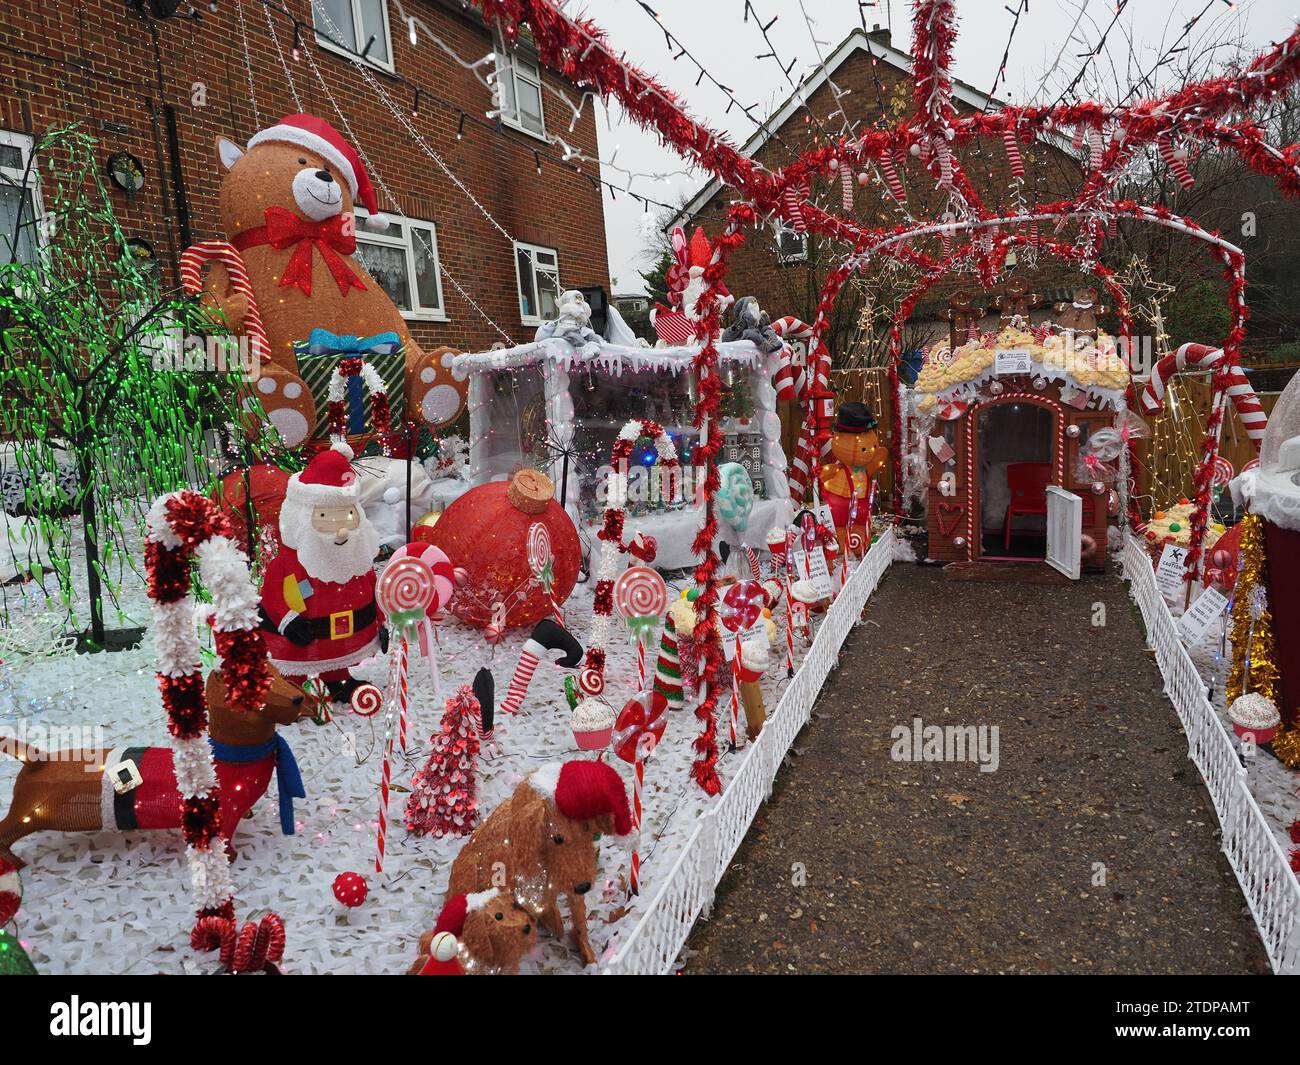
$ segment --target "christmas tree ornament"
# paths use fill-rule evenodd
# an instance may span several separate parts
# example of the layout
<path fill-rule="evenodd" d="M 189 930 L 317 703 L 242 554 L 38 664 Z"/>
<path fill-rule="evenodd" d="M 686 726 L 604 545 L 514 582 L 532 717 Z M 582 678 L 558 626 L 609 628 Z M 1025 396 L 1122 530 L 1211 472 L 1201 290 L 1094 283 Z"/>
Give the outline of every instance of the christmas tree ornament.
<path fill-rule="evenodd" d="M 332 891 L 335 898 L 339 903 L 348 908 L 355 908 L 361 906 L 365 901 L 368 895 L 368 885 L 363 875 L 350 871 L 339 874 L 334 880 L 332 886 Z"/>
<path fill-rule="evenodd" d="M 476 769 L 481 722 L 481 708 L 472 688 L 465 684 L 446 702 L 439 732 L 432 737 L 429 756 L 423 769 L 415 774 L 405 813 L 406 828 L 418 835 L 432 835 L 436 838 L 452 835 L 468 836 L 474 829 L 477 818 Z"/>
<path fill-rule="evenodd" d="M 431 511 L 416 519 L 412 527 L 411 535 L 413 542 L 430 543 L 433 529 L 442 515 L 443 511 Z"/>
<path fill-rule="evenodd" d="M 566 898 L 574 937 L 584 960 L 590 965 L 597 960 L 588 938 L 585 896 L 597 879 L 597 835 L 610 832 L 625 836 L 632 827 L 626 791 L 618 772 L 601 762 L 579 760 L 545 765 L 528 775 L 471 835 L 452 864 L 448 892 L 453 895 L 506 887 L 523 905 L 540 914 L 541 923 L 555 936 L 563 936 L 564 922 L 557 900 L 561 894 Z M 510 883 L 499 885 L 500 870 L 505 870 Z"/>
<path fill-rule="evenodd" d="M 233 533 L 240 550 L 252 556 L 254 545 L 269 543 L 280 546 L 279 514 L 287 492 L 290 473 L 275 466 L 260 464 L 230 472 L 222 477 L 210 495 L 230 521 Z M 249 533 L 250 527 L 253 531 L 252 542 Z"/>
<path fill-rule="evenodd" d="M 503 636 L 506 629 L 534 624 L 568 599 L 576 582 L 581 559 L 581 548 L 574 522 L 555 499 L 552 482 L 535 469 L 519 470 L 509 482 L 495 481 L 473 487 L 449 505 L 428 535 L 428 542 L 444 551 L 455 567 L 465 570 L 465 581 L 452 598 L 449 610 L 464 622 L 482 628 L 493 624 Z M 545 593 L 529 562 L 529 529 L 538 522 L 546 528 L 553 551 L 554 575 L 551 594 Z"/>

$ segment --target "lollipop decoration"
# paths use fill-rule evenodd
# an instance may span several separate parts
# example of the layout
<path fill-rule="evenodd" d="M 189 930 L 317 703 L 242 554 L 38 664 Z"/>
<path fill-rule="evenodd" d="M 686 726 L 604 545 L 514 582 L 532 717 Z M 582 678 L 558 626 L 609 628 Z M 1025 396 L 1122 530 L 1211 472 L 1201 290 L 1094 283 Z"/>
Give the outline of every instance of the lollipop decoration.
<path fill-rule="evenodd" d="M 639 686 L 645 687 L 646 634 L 655 627 L 667 608 L 667 587 L 661 575 L 649 567 L 640 566 L 627 569 L 615 581 L 613 593 L 617 610 L 636 637 Z"/>
<path fill-rule="evenodd" d="M 530 569 L 551 606 L 552 615 L 558 624 L 564 626 L 564 616 L 554 595 L 555 577 L 554 558 L 550 535 L 546 525 L 540 522 L 534 522 L 530 527 L 528 534 L 527 552 Z"/>
<path fill-rule="evenodd" d="M 612 742 L 614 751 L 620 759 L 634 765 L 634 785 L 632 819 L 633 847 L 630 872 L 630 895 L 639 894 L 639 851 L 644 775 L 644 761 L 662 738 L 667 722 L 663 712 L 667 707 L 667 699 L 659 691 L 651 689 L 640 692 L 627 703 L 615 722 Z"/>
<path fill-rule="evenodd" d="M 434 597 L 416 623 L 421 654 L 429 663 L 435 699 L 442 698 L 442 685 L 437 656 L 437 638 L 434 622 L 441 619 L 441 612 L 448 604 L 455 590 L 455 570 L 446 554 L 440 549 L 425 542 L 415 541 L 400 548 L 394 553 L 390 562 L 407 557 L 414 557 L 427 564 L 433 573 Z"/>
<path fill-rule="evenodd" d="M 394 641 L 390 659 L 389 686 L 385 702 L 389 708 L 385 720 L 384 753 L 382 764 L 375 872 L 382 873 L 387 829 L 387 808 L 391 782 L 393 702 L 398 701 L 401 748 L 406 751 L 408 700 L 407 660 L 409 631 L 423 620 L 430 606 L 437 599 L 437 585 L 432 567 L 420 557 L 408 555 L 391 560 L 380 575 L 376 590 L 376 600 L 398 638 Z"/>

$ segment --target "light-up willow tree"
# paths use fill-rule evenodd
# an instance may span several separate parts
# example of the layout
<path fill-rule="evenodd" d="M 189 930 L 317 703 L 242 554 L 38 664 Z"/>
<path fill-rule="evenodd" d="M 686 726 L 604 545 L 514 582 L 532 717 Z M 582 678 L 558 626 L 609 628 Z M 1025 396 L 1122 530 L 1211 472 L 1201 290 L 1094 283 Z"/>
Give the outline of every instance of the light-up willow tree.
<path fill-rule="evenodd" d="M 182 337 L 196 336 L 213 328 L 194 303 L 161 280 L 153 262 L 134 255 L 119 225 L 95 161 L 95 140 L 73 126 L 51 129 L 37 139 L 28 162 L 26 188 L 39 182 L 45 210 L 38 221 L 27 198 L 20 201 L 12 246 L 0 248 L 0 435 L 13 446 L 13 460 L 25 483 L 24 512 L 36 520 L 49 551 L 12 541 L 3 548 L 19 555 L 19 567 L 44 582 L 53 575 L 73 626 L 81 627 L 88 609 L 90 643 L 105 647 L 105 601 L 110 601 L 123 621 L 119 593 L 124 575 L 135 568 L 127 533 L 138 528 L 151 498 L 206 477 L 216 428 L 232 420 L 236 384 L 229 373 L 210 372 L 205 359 L 179 369 L 172 360 Z M 84 551 L 88 605 L 84 609 L 74 589 L 72 561 L 78 538 Z M 75 480 L 59 472 L 69 462 L 75 470 Z M 35 253 L 19 255 L 25 242 Z"/>

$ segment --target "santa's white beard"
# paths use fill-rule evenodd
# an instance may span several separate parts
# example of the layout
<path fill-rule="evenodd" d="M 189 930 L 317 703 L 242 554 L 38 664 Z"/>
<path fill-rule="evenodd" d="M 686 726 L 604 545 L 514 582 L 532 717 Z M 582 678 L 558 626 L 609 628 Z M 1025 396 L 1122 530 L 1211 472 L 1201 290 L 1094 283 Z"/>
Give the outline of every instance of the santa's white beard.
<path fill-rule="evenodd" d="M 373 570 L 375 557 L 379 549 L 378 533 L 358 505 L 360 525 L 349 533 L 348 540 L 342 544 L 335 543 L 335 534 L 318 532 L 311 524 L 312 508 L 308 505 L 286 500 L 281 509 L 280 519 L 281 541 L 297 552 L 298 558 L 310 576 L 330 583 L 343 583 Z"/>

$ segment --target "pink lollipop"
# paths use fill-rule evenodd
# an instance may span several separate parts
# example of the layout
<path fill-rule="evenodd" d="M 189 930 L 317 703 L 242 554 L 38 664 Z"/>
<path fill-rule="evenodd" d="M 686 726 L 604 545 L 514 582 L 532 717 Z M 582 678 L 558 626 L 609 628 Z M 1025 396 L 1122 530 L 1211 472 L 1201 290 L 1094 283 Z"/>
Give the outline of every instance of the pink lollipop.
<path fill-rule="evenodd" d="M 667 591 L 665 582 L 659 572 L 649 567 L 639 566 L 626 569 L 615 581 L 614 590 L 615 603 L 620 615 L 626 619 L 658 618 L 667 610 Z"/>
<path fill-rule="evenodd" d="M 614 751 L 619 758 L 629 763 L 635 763 L 645 758 L 663 736 L 667 722 L 664 712 L 667 706 L 667 699 L 661 692 L 653 690 L 642 691 L 628 701 L 616 720 L 612 743 Z"/>
<path fill-rule="evenodd" d="M 731 632 L 741 632 L 752 628 L 761 615 L 766 598 L 766 594 L 761 583 L 755 580 L 747 580 L 730 585 L 723 594 L 721 617 L 722 624 Z"/>

